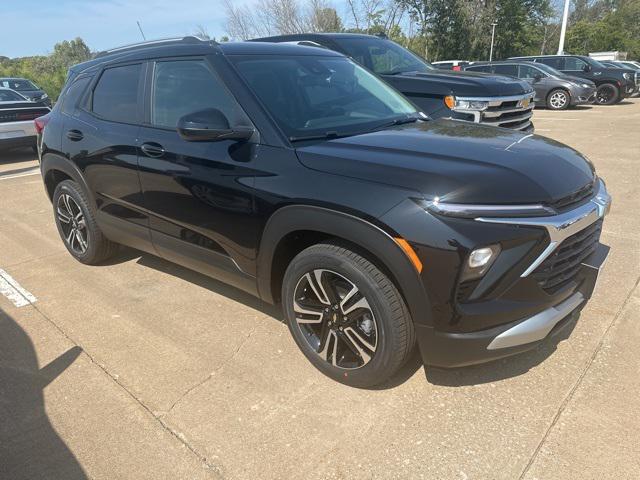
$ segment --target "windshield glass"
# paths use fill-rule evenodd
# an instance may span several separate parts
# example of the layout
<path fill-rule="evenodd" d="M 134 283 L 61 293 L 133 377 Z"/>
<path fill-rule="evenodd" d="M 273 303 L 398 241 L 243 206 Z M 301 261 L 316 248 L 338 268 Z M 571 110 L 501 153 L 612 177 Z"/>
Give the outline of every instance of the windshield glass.
<path fill-rule="evenodd" d="M 542 63 L 539 62 L 535 63 L 536 68 L 537 68 L 548 74 L 556 76 L 564 77 L 566 75 L 565 74 L 558 70 L 552 67 Z"/>
<path fill-rule="evenodd" d="M 375 38 L 336 38 L 335 41 L 357 62 L 378 74 L 397 74 L 405 72 L 422 72 L 435 70 L 435 67 L 416 55 L 392 41 Z"/>
<path fill-rule="evenodd" d="M 24 79 L 4 79 L 0 81 L 0 86 L 18 91 L 38 90 L 38 87 L 34 85 L 31 81 Z"/>
<path fill-rule="evenodd" d="M 15 101 L 25 101 L 25 99 L 18 94 L 10 90 L 0 90 L 0 102 Z"/>
<path fill-rule="evenodd" d="M 604 65 L 598 61 L 590 57 L 579 57 L 588 63 L 593 67 L 600 69 L 612 68 Z"/>
<path fill-rule="evenodd" d="M 288 137 L 305 137 L 330 133 L 339 136 L 361 133 L 398 118 L 417 114 L 416 108 L 406 99 L 374 75 L 345 57 L 321 56 L 294 56 L 290 57 L 262 56 L 236 56 L 231 58 L 243 78 Z"/>

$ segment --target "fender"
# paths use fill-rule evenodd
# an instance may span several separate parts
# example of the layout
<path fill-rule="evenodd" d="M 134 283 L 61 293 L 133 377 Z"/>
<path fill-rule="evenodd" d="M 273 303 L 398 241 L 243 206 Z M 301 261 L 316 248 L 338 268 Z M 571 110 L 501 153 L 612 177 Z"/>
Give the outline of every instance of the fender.
<path fill-rule="evenodd" d="M 76 182 L 81 185 L 85 193 L 88 197 L 95 210 L 96 206 L 95 198 L 86 181 L 80 169 L 70 160 L 64 157 L 50 153 L 45 153 L 42 158 L 40 167 L 43 181 L 46 189 L 46 181 L 47 175 L 50 171 L 55 170 L 63 172 Z"/>
<path fill-rule="evenodd" d="M 285 236 L 295 231 L 304 230 L 314 231 L 341 238 L 363 247 L 379 259 L 390 272 L 406 302 L 414 323 L 431 326 L 432 322 L 431 305 L 417 271 L 404 252 L 390 235 L 378 226 L 352 215 L 316 206 L 295 205 L 283 207 L 274 213 L 267 222 L 260 244 L 257 262 L 257 278 L 259 295 L 266 302 L 275 303 L 271 285 L 273 259 L 277 246 Z"/>

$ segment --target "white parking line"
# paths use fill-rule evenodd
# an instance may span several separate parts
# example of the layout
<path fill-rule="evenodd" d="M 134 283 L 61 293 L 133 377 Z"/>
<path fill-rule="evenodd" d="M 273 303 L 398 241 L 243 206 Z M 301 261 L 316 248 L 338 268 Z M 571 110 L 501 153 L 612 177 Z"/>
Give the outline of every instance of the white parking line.
<path fill-rule="evenodd" d="M 22 177 L 35 175 L 40 174 L 40 170 L 39 167 L 34 167 L 34 169 L 24 172 L 17 174 L 10 175 L 6 175 L 4 176 L 0 174 L 0 180 L 5 180 Z"/>
<path fill-rule="evenodd" d="M 0 292 L 17 307 L 22 307 L 36 302 L 37 300 L 35 296 L 25 289 L 4 270 L 0 269 Z"/>

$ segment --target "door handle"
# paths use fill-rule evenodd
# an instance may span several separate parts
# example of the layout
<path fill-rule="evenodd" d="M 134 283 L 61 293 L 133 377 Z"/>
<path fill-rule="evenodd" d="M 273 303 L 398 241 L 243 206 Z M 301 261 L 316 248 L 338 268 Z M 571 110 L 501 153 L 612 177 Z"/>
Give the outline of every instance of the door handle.
<path fill-rule="evenodd" d="M 74 129 L 70 130 L 66 133 L 67 138 L 71 140 L 72 141 L 79 141 L 83 139 L 83 134 L 81 131 Z"/>
<path fill-rule="evenodd" d="M 157 158 L 163 156 L 165 152 L 164 148 L 160 145 L 156 143 L 150 143 L 145 143 L 141 145 L 141 149 L 147 156 Z"/>

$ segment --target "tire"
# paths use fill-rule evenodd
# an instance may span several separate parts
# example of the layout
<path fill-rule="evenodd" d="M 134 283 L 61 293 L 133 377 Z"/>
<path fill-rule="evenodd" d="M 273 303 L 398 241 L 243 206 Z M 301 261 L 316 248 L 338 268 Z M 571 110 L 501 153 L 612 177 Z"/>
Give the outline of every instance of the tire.
<path fill-rule="evenodd" d="M 96 223 L 94 213 L 85 193 L 77 183 L 71 180 L 64 180 L 57 185 L 53 195 L 53 209 L 56 225 L 62 240 L 70 254 L 77 260 L 84 264 L 93 265 L 101 263 L 116 253 L 118 245 L 112 242 L 105 237 Z"/>
<path fill-rule="evenodd" d="M 316 368 L 329 377 L 346 385 L 363 388 L 371 387 L 384 382 L 394 375 L 407 361 L 415 345 L 415 334 L 413 324 L 404 300 L 392 281 L 371 262 L 338 241 L 313 245 L 300 253 L 291 261 L 285 273 L 282 287 L 284 310 L 289 329 L 297 344 L 307 358 Z"/>
<path fill-rule="evenodd" d="M 554 110 L 565 110 L 570 106 L 571 102 L 571 98 L 569 92 L 563 89 L 553 89 L 548 95 L 546 101 L 547 108 Z"/>
<path fill-rule="evenodd" d="M 598 86 L 596 94 L 596 99 L 595 103 L 601 105 L 612 105 L 616 103 L 621 99 L 619 90 L 614 84 L 606 83 Z"/>

